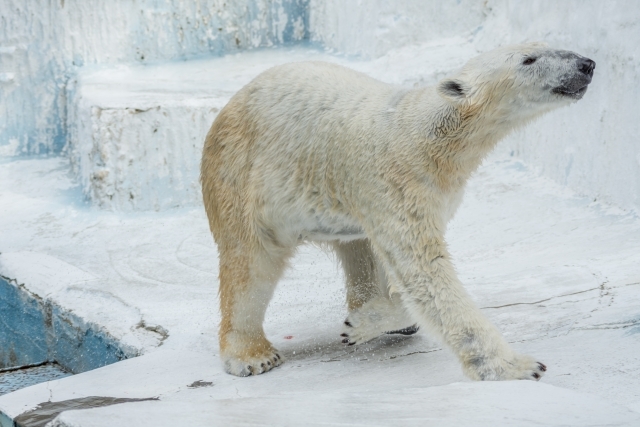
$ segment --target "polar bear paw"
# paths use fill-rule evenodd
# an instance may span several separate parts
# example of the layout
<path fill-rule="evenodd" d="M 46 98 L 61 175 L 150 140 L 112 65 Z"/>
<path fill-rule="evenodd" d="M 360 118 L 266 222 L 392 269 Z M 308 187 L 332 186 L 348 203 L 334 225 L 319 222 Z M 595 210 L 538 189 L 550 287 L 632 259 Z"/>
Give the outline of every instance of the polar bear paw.
<path fill-rule="evenodd" d="M 284 359 L 275 348 L 271 348 L 251 357 L 241 357 L 227 356 L 223 355 L 222 358 L 224 369 L 227 373 L 242 377 L 263 374 L 284 363 Z"/>
<path fill-rule="evenodd" d="M 418 329 L 416 325 L 410 326 L 414 322 L 408 316 L 400 304 L 384 297 L 378 297 L 368 302 L 359 309 L 351 312 L 345 322 L 341 336 L 343 337 L 342 342 L 349 345 L 362 344 L 387 333 L 410 335 L 416 333 Z"/>
<path fill-rule="evenodd" d="M 538 381 L 543 376 L 547 369 L 546 365 L 527 355 L 513 354 L 507 357 L 495 357 L 491 358 L 479 357 L 470 359 L 463 364 L 465 372 L 472 379 L 489 381 L 504 380 L 531 380 Z"/>
<path fill-rule="evenodd" d="M 344 323 L 343 333 L 339 336 L 343 337 L 342 342 L 348 345 L 362 344 L 367 342 L 384 334 L 384 331 L 380 331 L 375 324 L 355 320 L 350 317 Z"/>

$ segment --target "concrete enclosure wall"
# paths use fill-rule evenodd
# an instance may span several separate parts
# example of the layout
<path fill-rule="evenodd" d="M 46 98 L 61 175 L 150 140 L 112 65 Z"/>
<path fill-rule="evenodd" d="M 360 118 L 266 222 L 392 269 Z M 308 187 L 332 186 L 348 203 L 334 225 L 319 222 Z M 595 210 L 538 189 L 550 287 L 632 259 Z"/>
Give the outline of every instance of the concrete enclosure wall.
<path fill-rule="evenodd" d="M 79 67 L 95 64 L 138 63 L 185 59 L 203 55 L 219 55 L 243 49 L 275 45 L 307 38 L 308 0 L 110 0 L 0 0 L 0 156 L 59 152 L 66 144 L 66 83 Z"/>
<path fill-rule="evenodd" d="M 486 1 L 473 0 L 441 1 L 397 0 L 392 1 L 382 0 L 311 0 L 309 8 L 309 29 L 311 39 L 336 52 L 368 58 L 376 58 L 395 48 L 461 35 L 470 35 L 481 27 L 489 10 Z"/>
<path fill-rule="evenodd" d="M 0 312 L 4 313 L 0 321 L 0 368 L 21 366 L 55 361 L 69 371 L 75 373 L 83 372 L 139 355 L 137 351 L 122 344 L 96 325 L 89 324 L 74 314 L 49 301 L 27 291 L 13 280 L 0 276 Z"/>

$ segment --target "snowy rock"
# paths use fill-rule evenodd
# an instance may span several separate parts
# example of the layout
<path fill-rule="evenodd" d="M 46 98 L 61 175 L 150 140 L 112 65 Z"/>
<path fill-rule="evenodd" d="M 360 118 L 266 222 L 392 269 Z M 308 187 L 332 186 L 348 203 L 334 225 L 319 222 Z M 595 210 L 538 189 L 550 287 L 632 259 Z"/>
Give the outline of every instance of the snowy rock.
<path fill-rule="evenodd" d="M 152 344 L 135 338 L 132 325 L 140 324 L 141 316 L 137 309 L 128 306 L 106 290 L 97 277 L 57 258 L 42 253 L 26 252 L 0 253 L 0 306 L 5 317 L 0 330 L 0 368 L 36 364 L 55 360 L 70 372 L 79 373 L 142 354 L 144 345 Z M 116 324 L 108 332 L 100 325 L 106 322 Z M 91 304 L 82 303 L 88 293 L 92 294 Z M 69 311 L 63 307 L 75 307 Z M 155 345 L 161 343 L 159 338 Z"/>

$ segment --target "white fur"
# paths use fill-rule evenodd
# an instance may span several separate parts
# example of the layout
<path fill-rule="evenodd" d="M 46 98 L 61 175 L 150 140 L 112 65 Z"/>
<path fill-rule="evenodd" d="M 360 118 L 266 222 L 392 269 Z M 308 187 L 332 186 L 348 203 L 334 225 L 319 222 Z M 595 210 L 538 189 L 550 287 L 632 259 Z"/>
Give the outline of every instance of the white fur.
<path fill-rule="evenodd" d="M 455 274 L 444 237 L 447 223 L 461 202 L 466 180 L 502 136 L 545 112 L 575 100 L 551 91 L 557 86 L 582 77 L 576 72 L 577 55 L 533 44 L 501 48 L 473 59 L 461 70 L 435 87 L 411 90 L 389 85 L 343 67 L 324 63 L 298 63 L 277 67 L 260 75 L 232 99 L 210 131 L 205 148 L 202 170 L 203 192 L 214 235 L 219 244 L 235 245 L 233 226 L 247 235 L 246 251 L 261 251 L 270 262 L 285 262 L 295 246 L 306 241 L 333 242 L 345 269 L 351 309 L 344 332 L 350 343 L 363 343 L 391 330 L 404 328 L 416 323 L 443 340 L 459 358 L 468 377 L 487 380 L 538 379 L 546 369 L 531 357 L 515 354 L 498 331 L 475 306 Z M 240 376 L 254 361 L 241 359 L 249 343 L 230 339 L 248 325 L 261 337 L 264 311 L 277 276 L 266 279 L 233 296 L 237 321 L 230 320 L 225 358 L 228 371 Z M 535 55 L 534 65 L 525 65 L 522 60 Z M 228 202 L 233 197 L 239 198 L 240 208 Z M 254 263 L 252 269 L 259 271 L 270 268 Z M 366 238 L 367 245 L 348 245 Z M 217 206 L 231 206 L 228 213 Z"/>

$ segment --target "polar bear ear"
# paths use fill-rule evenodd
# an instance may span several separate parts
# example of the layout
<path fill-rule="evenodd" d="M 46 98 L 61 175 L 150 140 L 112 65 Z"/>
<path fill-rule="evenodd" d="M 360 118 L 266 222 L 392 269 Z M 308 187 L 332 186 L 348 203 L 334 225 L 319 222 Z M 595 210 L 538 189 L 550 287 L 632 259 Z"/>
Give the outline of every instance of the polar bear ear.
<path fill-rule="evenodd" d="M 468 89 L 464 82 L 461 81 L 461 80 L 448 78 L 439 82 L 437 86 L 437 90 L 440 95 L 446 99 L 450 100 L 455 102 L 463 100 L 467 97 L 468 93 Z"/>

